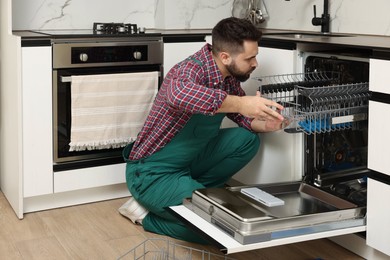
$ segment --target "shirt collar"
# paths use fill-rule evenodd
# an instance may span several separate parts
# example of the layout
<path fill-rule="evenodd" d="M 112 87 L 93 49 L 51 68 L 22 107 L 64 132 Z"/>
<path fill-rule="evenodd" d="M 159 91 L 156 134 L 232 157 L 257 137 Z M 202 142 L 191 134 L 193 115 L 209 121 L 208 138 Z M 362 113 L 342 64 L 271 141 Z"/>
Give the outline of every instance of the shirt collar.
<path fill-rule="evenodd" d="M 212 45 L 207 43 L 204 47 L 204 54 L 205 54 L 208 65 L 209 71 L 209 77 L 210 77 L 209 81 L 212 82 L 213 85 L 217 85 L 222 83 L 223 82 L 223 78 L 222 74 L 219 69 L 213 57 L 212 52 Z"/>

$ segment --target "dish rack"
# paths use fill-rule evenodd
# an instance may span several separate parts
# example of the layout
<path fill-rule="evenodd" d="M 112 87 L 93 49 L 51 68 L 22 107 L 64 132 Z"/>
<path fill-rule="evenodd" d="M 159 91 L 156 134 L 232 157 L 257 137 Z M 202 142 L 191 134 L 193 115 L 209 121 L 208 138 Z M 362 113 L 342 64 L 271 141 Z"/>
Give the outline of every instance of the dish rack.
<path fill-rule="evenodd" d="M 233 258 L 231 258 L 224 255 L 220 255 L 208 252 L 208 251 L 197 249 L 190 247 L 174 243 L 174 242 L 167 239 L 157 239 L 150 238 L 141 243 L 130 250 L 123 255 L 118 258 L 118 260 L 134 260 L 138 259 L 147 260 L 209 260 L 236 260 Z"/>
<path fill-rule="evenodd" d="M 286 108 L 280 113 L 290 122 L 289 126 L 284 130 L 287 132 L 303 132 L 307 134 L 323 133 L 342 130 L 358 128 L 361 121 L 367 120 L 368 116 L 368 101 L 370 96 L 368 83 L 339 84 L 340 80 L 339 73 L 335 72 L 324 71 L 318 72 L 279 75 L 255 78 L 261 82 L 259 90 L 263 97 L 278 102 Z"/>

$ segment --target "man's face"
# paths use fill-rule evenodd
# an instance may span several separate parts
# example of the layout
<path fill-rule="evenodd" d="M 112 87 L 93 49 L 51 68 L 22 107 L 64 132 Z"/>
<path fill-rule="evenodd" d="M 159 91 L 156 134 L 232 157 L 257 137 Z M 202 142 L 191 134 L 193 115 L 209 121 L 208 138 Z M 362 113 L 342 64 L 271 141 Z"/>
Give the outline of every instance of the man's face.
<path fill-rule="evenodd" d="M 232 60 L 231 60 L 230 64 L 226 65 L 226 68 L 230 75 L 236 78 L 240 81 L 243 82 L 249 79 L 250 75 L 256 68 L 258 64 L 256 58 L 258 51 L 258 43 L 254 41 L 244 41 L 243 48 L 244 46 L 244 52 L 237 54 L 231 56 Z"/>

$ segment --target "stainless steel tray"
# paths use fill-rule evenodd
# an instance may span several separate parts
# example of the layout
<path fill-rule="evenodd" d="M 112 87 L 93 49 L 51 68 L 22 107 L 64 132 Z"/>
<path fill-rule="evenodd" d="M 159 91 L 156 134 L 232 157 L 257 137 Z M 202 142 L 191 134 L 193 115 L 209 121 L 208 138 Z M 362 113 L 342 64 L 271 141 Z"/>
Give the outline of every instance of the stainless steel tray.
<path fill-rule="evenodd" d="M 268 207 L 248 197 L 239 191 L 245 186 L 240 187 L 220 188 L 210 188 L 197 190 L 192 194 L 192 199 L 184 202 L 184 205 L 192 210 L 198 215 L 217 226 L 243 244 L 267 241 L 274 239 L 318 232 L 365 225 L 365 207 L 361 207 L 309 185 L 299 182 L 294 183 L 289 183 L 257 186 L 263 190 L 285 201 L 284 206 Z"/>

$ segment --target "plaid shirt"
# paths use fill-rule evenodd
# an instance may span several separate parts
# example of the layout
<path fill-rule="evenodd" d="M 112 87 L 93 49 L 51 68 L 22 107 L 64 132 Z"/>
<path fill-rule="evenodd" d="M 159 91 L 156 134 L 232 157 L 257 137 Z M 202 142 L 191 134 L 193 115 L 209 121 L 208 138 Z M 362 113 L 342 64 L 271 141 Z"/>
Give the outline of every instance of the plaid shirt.
<path fill-rule="evenodd" d="M 190 119 L 192 114 L 202 114 L 211 116 L 215 114 L 228 94 L 243 96 L 245 95 L 239 81 L 232 77 L 226 77 L 224 80 L 212 56 L 211 49 L 211 45 L 206 44 L 203 48 L 185 60 L 175 65 L 166 76 L 157 95 L 151 110 L 133 146 L 129 159 L 136 160 L 147 157 L 163 148 L 185 125 Z M 240 126 L 251 130 L 250 123 L 253 120 L 236 113 L 230 113 L 226 115 Z"/>

